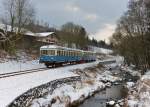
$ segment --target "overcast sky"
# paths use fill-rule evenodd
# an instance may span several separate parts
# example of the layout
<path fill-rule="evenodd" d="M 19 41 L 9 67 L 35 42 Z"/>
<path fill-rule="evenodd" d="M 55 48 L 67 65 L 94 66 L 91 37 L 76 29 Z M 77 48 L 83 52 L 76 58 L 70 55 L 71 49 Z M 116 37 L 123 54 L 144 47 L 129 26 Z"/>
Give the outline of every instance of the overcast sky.
<path fill-rule="evenodd" d="M 31 0 L 34 5 L 35 9 L 36 7 L 37 19 L 42 20 L 49 23 L 51 25 L 49 26 L 54 26 L 58 27 L 67 22 L 74 22 L 75 24 L 79 24 L 86 28 L 87 32 L 92 36 L 98 40 L 102 39 L 102 40 L 106 39 L 111 35 L 115 28 L 116 24 L 115 24 L 120 17 L 127 9 L 127 4 L 128 0 Z M 2 1 L 4 0 L 0 0 L 1 5 L 2 3 Z M 2 4 L 0 8 L 2 11 Z"/>

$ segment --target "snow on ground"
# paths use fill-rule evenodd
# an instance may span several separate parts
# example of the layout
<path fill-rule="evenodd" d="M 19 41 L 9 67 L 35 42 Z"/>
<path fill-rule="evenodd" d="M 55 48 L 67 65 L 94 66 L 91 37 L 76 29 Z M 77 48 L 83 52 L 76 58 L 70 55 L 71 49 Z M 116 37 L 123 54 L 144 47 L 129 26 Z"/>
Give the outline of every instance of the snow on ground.
<path fill-rule="evenodd" d="M 105 81 L 105 80 L 110 82 L 114 82 L 121 79 L 118 77 L 116 77 L 112 76 L 112 73 L 109 73 L 112 71 L 105 71 L 99 70 L 96 68 L 89 68 L 81 71 L 79 70 L 76 71 L 76 73 L 80 75 L 82 79 L 81 82 L 69 84 L 65 84 L 56 89 L 55 89 L 53 93 L 49 93 L 41 98 L 34 99 L 31 104 L 31 107 L 49 107 L 47 106 L 56 107 L 68 107 L 68 104 L 71 104 L 75 102 L 82 101 L 89 96 L 90 96 L 96 91 L 98 91 L 105 88 L 108 82 L 105 84 L 101 81 Z M 84 74 L 86 75 L 83 75 Z"/>
<path fill-rule="evenodd" d="M 101 48 L 98 50 L 100 53 L 106 54 L 110 54 L 114 52 L 113 51 L 109 49 Z"/>
<path fill-rule="evenodd" d="M 127 83 L 127 87 L 128 89 L 133 87 L 135 84 L 134 82 L 127 82 L 126 85 Z"/>
<path fill-rule="evenodd" d="M 150 71 L 148 72 L 144 75 L 143 75 L 139 81 L 135 84 L 135 87 L 134 85 L 130 83 L 129 85 L 128 83 L 128 86 L 132 85 L 132 87 L 129 87 L 130 92 L 129 90 L 128 103 L 129 107 L 150 107 Z"/>
<path fill-rule="evenodd" d="M 26 70 L 35 69 L 42 68 L 46 66 L 43 64 L 39 64 L 39 60 L 33 60 L 29 61 L 25 60 L 28 58 L 20 58 L 24 60 L 19 61 L 13 60 L 12 61 L 10 60 L 6 61 L 8 62 L 0 63 L 0 74 L 13 72 Z M 121 58 L 117 56 L 118 57 L 113 58 L 111 57 L 106 60 L 102 60 L 102 62 L 107 61 L 117 60 L 117 61 Z"/>
<path fill-rule="evenodd" d="M 129 66 L 125 65 L 127 66 L 121 66 L 121 69 L 125 71 L 127 71 L 133 76 L 137 76 L 141 77 L 141 74 L 139 70 L 135 70 L 134 67 L 135 66 Z"/>
<path fill-rule="evenodd" d="M 141 80 L 145 80 L 149 79 L 150 81 L 150 69 L 146 74 L 142 76 Z"/>
<path fill-rule="evenodd" d="M 5 73 L 13 72 L 18 71 L 28 70 L 32 69 L 36 69 L 40 68 L 45 67 L 44 64 L 39 64 L 39 61 L 37 60 L 34 60 L 30 61 L 20 61 L 22 62 L 16 61 L 10 61 L 2 63 L 0 63 L 0 74 Z"/>
<path fill-rule="evenodd" d="M 20 75 L 13 77 L 11 77 L 0 79 L 0 107 L 5 107 L 7 105 L 18 96 L 30 89 L 41 85 L 49 82 L 53 80 L 68 77 L 75 76 L 77 75 L 71 72 L 70 71 L 74 69 L 84 69 L 84 68 L 93 66 L 99 63 L 98 62 L 98 61 L 95 62 L 90 63 L 75 65 L 68 66 L 52 69 L 51 69 L 43 71 L 30 74 Z M 11 68 L 11 67 L 9 68 L 7 65 L 8 69 L 12 69 Z M 0 66 L 0 68 L 2 68 L 2 66 Z M 4 70 L 2 69 L 0 69 L 2 71 Z"/>
<path fill-rule="evenodd" d="M 102 74 L 104 75 L 100 75 L 99 74 L 98 79 L 104 81 L 115 82 L 116 80 L 120 80 L 121 82 L 122 79 L 118 77 L 112 76 L 112 73 L 110 71 L 106 71 Z"/>
<path fill-rule="evenodd" d="M 105 54 L 109 54 L 113 53 L 113 50 L 104 48 L 94 47 L 95 46 L 90 46 L 91 50 L 97 53 Z"/>
<path fill-rule="evenodd" d="M 57 102 L 54 104 L 52 104 L 52 107 L 65 107 L 65 103 L 68 102 L 68 103 L 72 103 L 82 98 L 83 96 L 83 98 L 87 98 L 87 97 L 92 95 L 95 91 L 99 89 L 102 89 L 106 86 L 101 82 L 95 82 L 95 84 L 93 85 L 85 84 L 83 85 L 79 88 L 75 87 L 72 85 L 65 85 L 59 88 L 58 88 L 55 90 L 54 91 L 52 95 L 49 94 L 49 95 L 43 98 L 35 99 L 32 103 L 31 107 L 36 107 L 47 106 L 51 102 L 53 98 L 56 98 Z"/>

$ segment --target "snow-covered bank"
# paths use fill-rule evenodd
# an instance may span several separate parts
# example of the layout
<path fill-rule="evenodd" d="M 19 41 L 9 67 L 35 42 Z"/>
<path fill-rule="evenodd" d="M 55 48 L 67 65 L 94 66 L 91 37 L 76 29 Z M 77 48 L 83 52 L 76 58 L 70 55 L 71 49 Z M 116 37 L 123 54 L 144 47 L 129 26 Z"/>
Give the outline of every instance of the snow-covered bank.
<path fill-rule="evenodd" d="M 70 105 L 75 104 L 75 105 L 82 101 L 86 98 L 94 94 L 94 92 L 104 88 L 106 86 L 101 82 L 93 83 L 93 85 L 91 85 L 87 83 L 80 85 L 79 81 L 78 83 L 70 85 L 68 85 L 66 84 L 61 87 L 60 87 L 55 90 L 54 91 L 52 95 L 48 95 L 43 98 L 39 98 L 34 100 L 32 103 L 31 107 L 38 107 L 42 106 L 45 107 L 49 105 L 51 105 L 53 107 L 65 107 Z M 52 100 L 54 101 L 55 99 L 55 102 L 52 102 Z"/>
<path fill-rule="evenodd" d="M 17 97 L 23 93 L 27 91 L 32 88 L 42 85 L 54 80 L 67 77 L 77 76 L 78 75 L 72 72 L 70 72 L 74 69 L 84 69 L 84 68 L 93 66 L 97 64 L 98 64 L 98 60 L 97 62 L 88 63 L 84 64 L 75 65 L 63 67 L 52 69 L 47 70 L 40 72 L 38 72 L 30 74 L 21 75 L 13 77 L 6 78 L 0 79 L 0 107 L 5 107 L 7 105 Z"/>
<path fill-rule="evenodd" d="M 66 83 L 59 85 L 58 83 L 55 87 L 56 89 L 52 92 L 50 91 L 42 96 L 29 101 L 28 105 L 30 105 L 30 107 L 45 107 L 49 106 L 54 107 L 66 107 L 73 104 L 77 104 L 82 101 L 88 97 L 92 95 L 97 91 L 101 91 L 100 90 L 105 88 L 108 82 L 109 83 L 111 84 L 112 82 L 122 80 L 118 77 L 112 76 L 112 73 L 109 73 L 112 71 L 107 71 L 106 69 L 99 65 L 98 66 L 92 65 L 94 66 L 89 66 L 84 69 L 80 69 L 80 68 L 72 70 L 72 72 L 74 75 L 78 75 L 81 77 L 81 81 L 77 81 L 70 83 Z M 50 87 L 45 89 L 45 90 L 55 88 L 50 86 Z M 105 83 L 101 82 L 103 81 L 107 82 Z M 16 101 L 15 103 L 17 103 Z M 19 106 L 21 107 L 21 105 Z"/>
<path fill-rule="evenodd" d="M 139 81 L 134 85 L 130 83 L 129 85 L 128 83 L 129 89 L 129 95 L 127 101 L 129 102 L 127 103 L 129 107 L 150 107 L 150 71 L 148 72 L 144 75 L 143 75 Z"/>

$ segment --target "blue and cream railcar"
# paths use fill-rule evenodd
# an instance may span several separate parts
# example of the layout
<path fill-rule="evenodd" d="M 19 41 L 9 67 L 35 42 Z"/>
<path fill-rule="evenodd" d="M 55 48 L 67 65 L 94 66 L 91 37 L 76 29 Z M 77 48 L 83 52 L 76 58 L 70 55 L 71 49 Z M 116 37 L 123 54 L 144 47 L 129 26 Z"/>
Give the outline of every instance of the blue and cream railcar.
<path fill-rule="evenodd" d="M 83 51 L 82 60 L 86 62 L 96 61 L 95 53 L 91 51 Z"/>
<path fill-rule="evenodd" d="M 77 49 L 67 48 L 59 46 L 53 45 L 49 45 L 47 46 L 42 46 L 40 49 L 40 63 L 44 63 L 47 67 L 51 65 L 60 64 L 66 63 L 70 62 L 68 63 L 75 62 L 80 62 L 82 58 L 82 51 Z"/>

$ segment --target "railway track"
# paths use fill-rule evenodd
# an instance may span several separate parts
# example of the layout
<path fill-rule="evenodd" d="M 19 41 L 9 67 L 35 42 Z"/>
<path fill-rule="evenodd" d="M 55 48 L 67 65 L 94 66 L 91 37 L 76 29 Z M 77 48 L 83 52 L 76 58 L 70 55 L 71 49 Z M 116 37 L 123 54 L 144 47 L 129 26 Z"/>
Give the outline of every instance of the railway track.
<path fill-rule="evenodd" d="M 20 71 L 15 72 L 7 73 L 0 74 L 0 79 L 14 76 L 26 74 L 37 72 L 38 72 L 42 71 L 47 70 L 55 67 L 50 67 L 49 68 L 45 67 L 44 68 L 32 69 L 28 70 Z M 60 67 L 61 66 L 56 66 L 56 67 Z M 65 65 L 64 64 L 64 66 L 65 66 Z"/>
<path fill-rule="evenodd" d="M 32 69 L 28 70 L 20 71 L 15 72 L 7 73 L 0 74 L 0 79 L 14 76 L 26 74 L 37 72 L 39 72 L 53 68 L 54 67 L 48 67 L 50 68 L 45 67 L 44 68 Z M 68 64 L 65 65 L 65 64 L 62 66 L 67 66 Z M 55 67 L 59 67 L 61 66 L 57 66 Z"/>
<path fill-rule="evenodd" d="M 14 72 L 8 73 L 0 74 L 0 79 L 14 76 L 26 74 L 37 72 L 44 71 L 44 70 L 48 70 L 50 68 L 41 68 L 37 69 L 34 69 L 21 71 Z"/>

